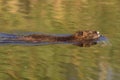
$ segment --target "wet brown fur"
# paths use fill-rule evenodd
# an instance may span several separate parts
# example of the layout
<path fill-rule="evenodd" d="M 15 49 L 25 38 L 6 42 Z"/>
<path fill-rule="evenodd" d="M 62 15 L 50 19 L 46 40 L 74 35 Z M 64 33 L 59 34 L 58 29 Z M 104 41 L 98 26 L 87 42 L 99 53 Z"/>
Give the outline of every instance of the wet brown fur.
<path fill-rule="evenodd" d="M 75 45 L 83 47 L 87 47 L 93 45 L 95 45 L 97 43 L 93 41 L 98 38 L 99 38 L 99 33 L 98 35 L 97 31 L 91 31 L 87 30 L 89 31 L 85 30 L 87 31 L 78 31 L 75 33 L 69 36 L 64 36 L 66 37 L 62 36 L 49 35 L 43 34 L 38 34 L 40 35 L 36 34 L 35 34 L 24 36 L 21 38 L 19 39 L 22 40 L 29 42 L 77 42 L 77 43 L 73 45 Z"/>

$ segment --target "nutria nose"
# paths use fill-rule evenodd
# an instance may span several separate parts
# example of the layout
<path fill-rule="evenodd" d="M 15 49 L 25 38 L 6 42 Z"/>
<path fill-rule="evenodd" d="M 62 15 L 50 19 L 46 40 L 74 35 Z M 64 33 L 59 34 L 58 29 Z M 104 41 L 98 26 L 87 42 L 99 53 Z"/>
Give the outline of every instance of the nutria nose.
<path fill-rule="evenodd" d="M 99 30 L 98 32 L 97 30 L 97 34 L 100 34 Z"/>
<path fill-rule="evenodd" d="M 98 35 L 99 38 L 100 36 L 100 32 L 98 31 L 94 32 Z"/>

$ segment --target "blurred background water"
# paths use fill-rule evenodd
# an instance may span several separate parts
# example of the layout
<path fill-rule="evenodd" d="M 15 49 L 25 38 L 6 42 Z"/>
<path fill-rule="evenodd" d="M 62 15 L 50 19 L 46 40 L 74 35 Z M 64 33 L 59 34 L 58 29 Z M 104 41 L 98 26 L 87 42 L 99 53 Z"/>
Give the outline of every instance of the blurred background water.
<path fill-rule="evenodd" d="M 3 80 L 120 80 L 120 39 L 119 41 L 120 35 L 120 1 L 118 0 L 0 0 L 0 32 L 33 32 L 56 33 L 73 33 L 78 30 L 97 30 L 101 32 L 103 34 L 108 37 L 112 45 L 111 46 L 107 45 L 108 46 L 94 46 L 87 48 L 81 48 L 77 46 L 71 45 L 66 45 L 62 44 L 58 45 L 33 46 L 16 46 L 10 45 L 4 46 L 0 46 L 0 79 Z"/>

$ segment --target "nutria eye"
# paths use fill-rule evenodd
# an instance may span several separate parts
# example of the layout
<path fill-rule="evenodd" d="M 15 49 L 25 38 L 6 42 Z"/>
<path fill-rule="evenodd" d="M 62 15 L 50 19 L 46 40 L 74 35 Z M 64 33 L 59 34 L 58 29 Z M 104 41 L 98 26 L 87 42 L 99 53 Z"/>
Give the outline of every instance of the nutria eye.
<path fill-rule="evenodd" d="M 79 35 L 83 35 L 83 32 L 79 32 Z"/>

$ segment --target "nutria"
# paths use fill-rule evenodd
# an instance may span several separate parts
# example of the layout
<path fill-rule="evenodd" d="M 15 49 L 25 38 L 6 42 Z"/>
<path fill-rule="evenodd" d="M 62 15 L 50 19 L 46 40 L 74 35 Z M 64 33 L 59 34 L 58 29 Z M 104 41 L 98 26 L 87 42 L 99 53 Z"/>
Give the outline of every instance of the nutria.
<path fill-rule="evenodd" d="M 97 44 L 97 43 L 98 42 L 94 41 L 100 37 L 100 35 L 98 31 L 91 31 L 87 30 L 85 31 L 78 31 L 75 33 L 68 36 L 58 36 L 54 35 L 40 34 L 33 34 L 25 36 L 24 36 L 18 39 L 20 40 L 28 42 L 35 42 L 33 43 L 40 42 L 68 42 L 75 43 L 73 44 L 81 47 L 86 47 Z"/>

